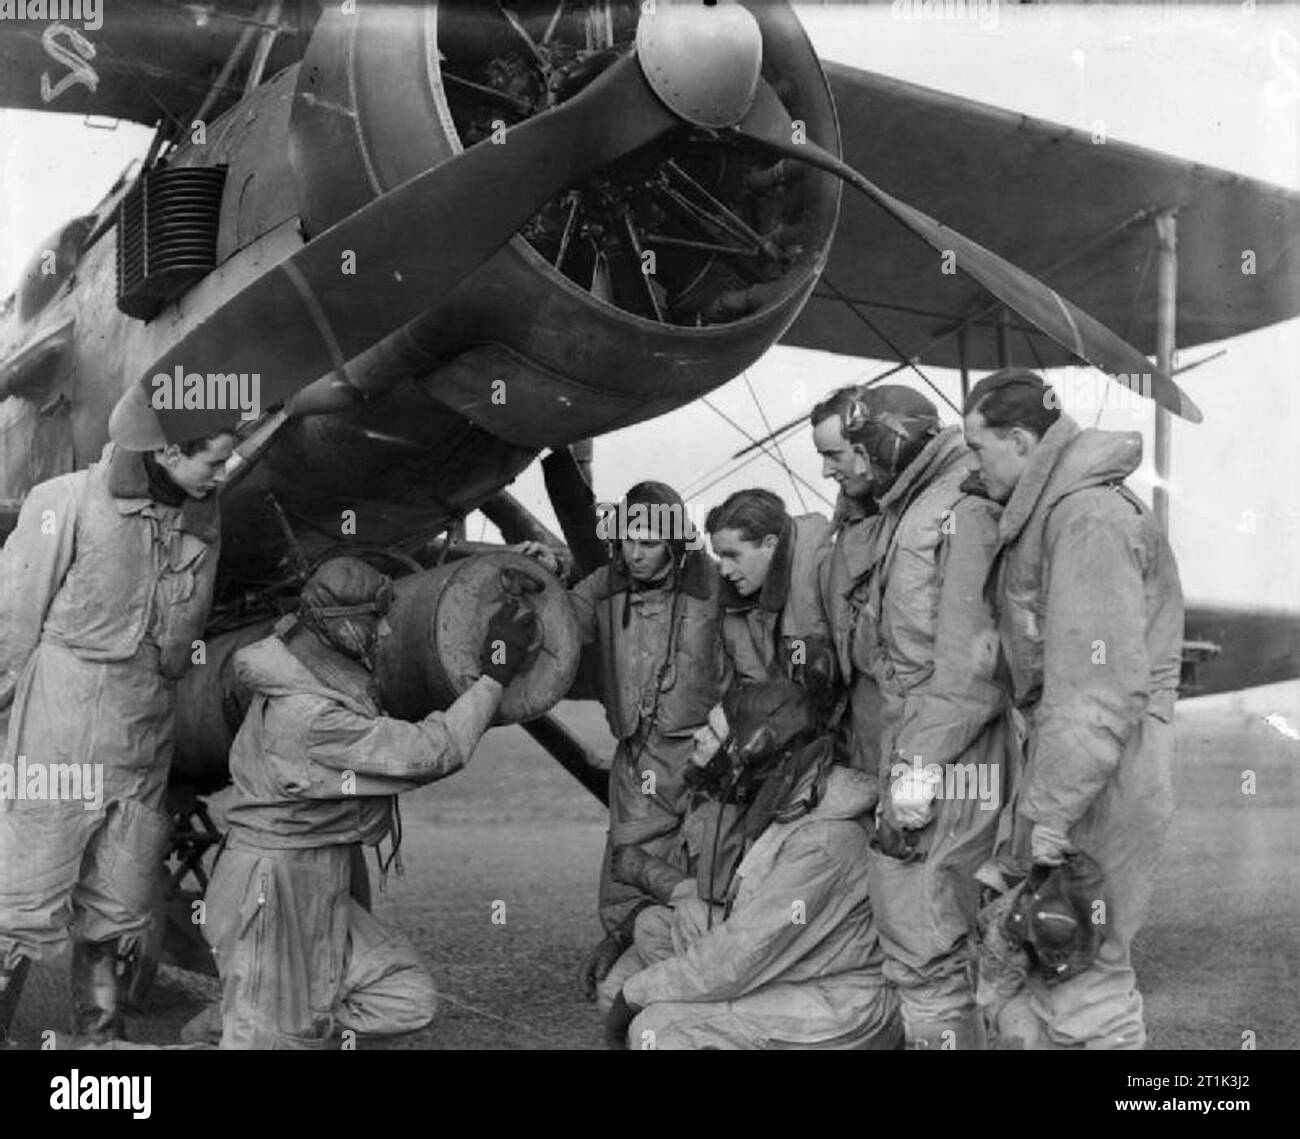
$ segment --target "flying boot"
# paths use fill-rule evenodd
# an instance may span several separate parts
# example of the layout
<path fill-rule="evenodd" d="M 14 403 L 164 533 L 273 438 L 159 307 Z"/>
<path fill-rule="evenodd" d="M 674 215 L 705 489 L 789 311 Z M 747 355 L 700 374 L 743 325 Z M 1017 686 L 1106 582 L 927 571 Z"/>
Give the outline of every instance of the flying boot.
<path fill-rule="evenodd" d="M 135 970 L 138 953 L 123 949 L 118 939 L 96 943 L 74 941 L 72 961 L 73 1033 L 96 1044 L 125 1039 L 124 1018 L 128 992 Z"/>

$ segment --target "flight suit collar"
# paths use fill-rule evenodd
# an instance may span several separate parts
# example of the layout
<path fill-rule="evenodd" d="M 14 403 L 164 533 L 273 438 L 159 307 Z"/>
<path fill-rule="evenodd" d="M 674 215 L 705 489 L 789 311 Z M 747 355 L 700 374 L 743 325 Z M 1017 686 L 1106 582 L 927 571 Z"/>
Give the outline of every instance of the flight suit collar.
<path fill-rule="evenodd" d="M 101 459 L 107 466 L 107 489 L 116 502 L 117 509 L 123 514 L 140 513 L 152 506 L 156 512 L 158 506 L 149 496 L 148 477 L 144 464 L 144 453 L 126 450 L 110 442 L 105 448 Z M 199 501 L 188 496 L 180 508 L 180 529 L 208 543 L 215 542 L 219 532 L 219 513 L 216 492 Z"/>
<path fill-rule="evenodd" d="M 999 537 L 1001 546 L 1009 545 L 1017 539 L 1037 506 L 1062 455 L 1081 430 L 1078 423 L 1063 412 L 1056 422 L 1041 437 L 1004 508 L 999 523 Z"/>
<path fill-rule="evenodd" d="M 890 489 L 879 500 L 882 514 L 894 511 L 901 516 L 912 497 L 927 486 L 945 469 L 968 454 L 960 427 L 953 425 L 941 430 L 900 474 Z"/>
<path fill-rule="evenodd" d="M 838 531 L 843 527 L 851 523 L 865 520 L 878 514 L 878 505 L 873 501 L 864 502 L 859 499 L 851 497 L 840 491 L 832 514 L 831 525 L 832 531 Z"/>
<path fill-rule="evenodd" d="M 873 552 L 876 536 L 881 519 L 877 503 L 873 500 L 863 501 L 849 497 L 841 492 L 837 500 L 831 523 L 835 546 L 835 558 L 843 568 L 843 575 L 839 582 L 838 591 L 846 598 L 851 597 L 869 574 L 873 564 Z"/>
<path fill-rule="evenodd" d="M 318 693 L 339 700 L 353 712 L 373 717 L 383 713 L 375 696 L 373 675 L 360 664 L 335 649 L 313 631 L 298 625 L 296 613 L 277 622 L 273 635 L 253 646 L 262 655 L 250 654 L 245 661 L 263 669 L 265 674 L 285 683 L 302 684 L 305 691 L 312 691 L 314 684 Z"/>
<path fill-rule="evenodd" d="M 887 559 L 896 533 L 906 512 L 925 490 L 954 466 L 964 462 L 974 468 L 974 457 L 965 444 L 961 428 L 955 425 L 942 429 L 900 474 L 887 493 L 880 498 L 880 521 L 874 533 L 874 542 L 868 557 L 870 569 L 874 569 Z"/>

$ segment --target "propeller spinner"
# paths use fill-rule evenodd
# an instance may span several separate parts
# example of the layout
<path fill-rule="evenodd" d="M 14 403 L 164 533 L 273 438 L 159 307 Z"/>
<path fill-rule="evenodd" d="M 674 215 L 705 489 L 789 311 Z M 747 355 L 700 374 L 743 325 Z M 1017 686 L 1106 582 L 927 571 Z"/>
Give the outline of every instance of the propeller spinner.
<path fill-rule="evenodd" d="M 761 28 L 751 13 L 736 3 L 659 3 L 639 21 L 636 34 L 636 53 L 645 78 L 656 95 L 680 120 L 695 126 L 716 129 L 736 125 L 751 107 L 759 82 L 763 59 Z"/>

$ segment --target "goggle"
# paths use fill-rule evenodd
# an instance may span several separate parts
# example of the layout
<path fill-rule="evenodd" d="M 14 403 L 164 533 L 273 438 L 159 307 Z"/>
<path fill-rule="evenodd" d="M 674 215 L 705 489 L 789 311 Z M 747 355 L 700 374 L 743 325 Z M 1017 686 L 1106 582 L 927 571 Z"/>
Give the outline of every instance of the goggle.
<path fill-rule="evenodd" d="M 343 606 L 311 606 L 311 613 L 318 618 L 325 619 L 352 616 L 373 615 L 384 616 L 391 610 L 394 600 L 394 592 L 392 582 L 387 580 L 376 592 L 375 596 L 368 602 Z"/>
<path fill-rule="evenodd" d="M 871 415 L 865 403 L 860 399 L 855 398 L 849 405 L 842 418 L 844 435 L 856 434 L 861 432 L 871 420 Z"/>
<path fill-rule="evenodd" d="M 864 400 L 855 397 L 842 417 L 845 437 L 851 434 L 859 434 L 870 426 L 889 431 L 900 440 L 908 438 L 908 426 L 920 417 L 904 413 L 875 413 Z"/>
<path fill-rule="evenodd" d="M 900 452 L 912 433 L 908 430 L 919 423 L 925 423 L 925 435 L 935 435 L 939 426 L 911 414 L 889 412 L 875 413 L 864 400 L 855 397 L 842 417 L 844 437 L 851 442 L 864 446 L 871 461 L 892 476 L 897 471 Z M 869 428 L 875 428 L 877 432 L 889 432 L 887 440 L 877 437 L 869 442 L 861 437 Z M 881 444 L 887 441 L 890 454 L 884 454 Z"/>

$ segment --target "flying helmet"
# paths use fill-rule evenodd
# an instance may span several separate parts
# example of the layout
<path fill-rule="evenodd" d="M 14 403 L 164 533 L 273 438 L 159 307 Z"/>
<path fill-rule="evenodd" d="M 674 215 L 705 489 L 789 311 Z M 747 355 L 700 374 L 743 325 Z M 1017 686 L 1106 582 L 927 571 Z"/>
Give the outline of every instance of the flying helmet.
<path fill-rule="evenodd" d="M 621 518 L 630 530 L 633 523 L 642 521 L 646 524 L 645 533 L 650 540 L 667 542 L 673 571 L 679 571 L 683 568 L 688 550 L 696 547 L 697 536 L 680 495 L 667 484 L 653 480 L 646 480 L 635 485 L 629 489 L 620 508 Z M 625 572 L 621 542 L 611 541 L 611 561 L 621 572 Z M 628 535 L 620 532 L 617 536 L 622 538 Z"/>
<path fill-rule="evenodd" d="M 886 490 L 941 429 L 936 408 L 928 399 L 909 388 L 899 385 L 882 385 L 865 389 L 850 405 L 843 418 L 845 438 L 851 443 L 863 446 L 876 468 L 886 476 L 886 483 L 874 488 L 877 494 Z"/>
<path fill-rule="evenodd" d="M 352 659 L 361 661 L 367 668 L 373 668 L 373 654 L 376 631 L 393 604 L 393 584 L 390 578 L 358 558 L 345 556 L 329 559 L 316 569 L 303 587 L 298 614 L 300 620 L 336 649 Z"/>
<path fill-rule="evenodd" d="M 815 699 L 805 688 L 786 679 L 772 679 L 739 687 L 728 696 L 724 707 L 730 727 L 729 755 L 732 770 L 730 799 L 747 805 L 744 827 L 747 837 L 754 838 L 774 820 L 787 821 L 811 809 L 819 799 L 821 776 L 837 756 L 831 737 L 818 735 L 819 724 Z"/>
<path fill-rule="evenodd" d="M 1103 938 L 1103 927 L 1094 920 L 1094 906 L 1103 897 L 1104 877 L 1096 861 L 1083 852 L 1074 852 L 1059 866 L 1035 866 L 1005 918 L 1005 932 L 1010 945 L 1026 949 L 1032 967 L 1050 983 L 1060 983 L 1086 970 L 1095 960 Z"/>

